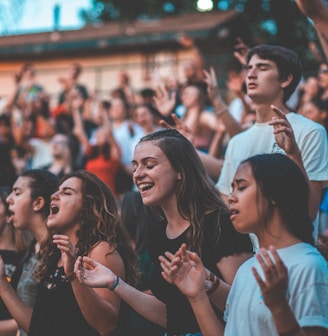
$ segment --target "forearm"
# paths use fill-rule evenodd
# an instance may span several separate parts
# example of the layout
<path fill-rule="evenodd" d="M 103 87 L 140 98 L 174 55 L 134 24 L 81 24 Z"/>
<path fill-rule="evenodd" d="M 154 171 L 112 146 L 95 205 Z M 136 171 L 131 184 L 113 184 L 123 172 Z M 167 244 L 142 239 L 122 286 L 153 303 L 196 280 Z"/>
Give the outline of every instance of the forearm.
<path fill-rule="evenodd" d="M 84 317 L 89 324 L 91 326 L 101 335 L 107 335 L 114 331 L 117 326 L 119 313 L 119 299 L 117 298 L 113 300 L 113 304 L 107 301 L 96 293 L 94 289 L 90 288 L 79 283 L 77 279 L 71 282 L 73 291 L 78 304 L 81 311 Z"/>
<path fill-rule="evenodd" d="M 207 173 L 215 182 L 218 178 L 221 172 L 222 166 L 223 164 L 221 159 L 218 159 L 206 153 L 197 150 L 197 153 L 204 166 Z"/>
<path fill-rule="evenodd" d="M 224 329 L 222 325 L 218 319 L 211 305 L 206 293 L 202 292 L 198 297 L 193 299 L 188 299 L 191 305 L 199 326 L 201 330 L 203 336 L 220 336 L 224 334 Z"/>
<path fill-rule="evenodd" d="M 26 331 L 28 331 L 31 320 L 33 309 L 29 306 L 24 303 L 18 296 L 10 284 L 5 280 L 1 280 L 0 290 L 0 294 L 2 299 L 8 310 L 13 319 L 17 322 L 18 325 Z"/>
<path fill-rule="evenodd" d="M 0 335 L 3 336 L 16 336 L 18 331 L 18 327 L 16 322 L 14 319 L 10 319 L 8 320 L 4 320 L 0 321 Z"/>
<path fill-rule="evenodd" d="M 298 323 L 292 311 L 287 302 L 285 302 L 285 303 L 275 309 L 271 310 L 273 320 L 277 330 L 278 334 L 282 334 L 287 333 L 292 330 L 297 330 Z M 300 327 L 299 330 L 292 334 L 294 336 L 303 336 L 307 335 Z"/>
<path fill-rule="evenodd" d="M 145 318 L 163 327 L 166 327 L 166 308 L 165 304 L 160 301 L 155 297 L 153 295 L 149 295 L 134 288 L 126 283 L 121 279 L 115 289 L 115 293 L 120 296 L 122 300 L 123 300 L 129 305 L 137 312 Z"/>
<path fill-rule="evenodd" d="M 225 281 L 220 280 L 220 282 L 219 286 L 213 293 L 209 295 L 209 297 L 212 303 L 222 312 L 224 312 L 226 304 L 227 297 L 229 293 L 230 287 L 229 285 L 224 282 Z"/>
<path fill-rule="evenodd" d="M 291 159 L 298 165 L 306 179 L 309 187 L 309 199 L 308 201 L 309 213 L 312 220 L 315 220 L 319 207 L 322 188 L 322 183 L 320 182 L 310 181 L 307 174 L 303 164 L 302 157 L 300 151 L 294 155 L 289 155 L 287 156 Z"/>
<path fill-rule="evenodd" d="M 229 112 L 229 109 L 220 97 L 215 97 L 212 101 L 213 106 L 215 110 L 217 118 L 218 118 L 222 121 L 226 128 L 226 130 L 230 137 L 232 137 L 237 134 L 243 131 L 241 124 L 237 122 Z"/>

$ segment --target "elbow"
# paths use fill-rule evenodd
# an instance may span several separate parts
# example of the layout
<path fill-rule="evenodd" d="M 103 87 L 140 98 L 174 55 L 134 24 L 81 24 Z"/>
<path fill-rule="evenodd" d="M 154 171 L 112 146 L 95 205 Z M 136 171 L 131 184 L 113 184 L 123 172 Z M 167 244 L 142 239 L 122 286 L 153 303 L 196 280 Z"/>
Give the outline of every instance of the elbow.
<path fill-rule="evenodd" d="M 108 319 L 105 324 L 104 324 L 98 328 L 97 329 L 98 334 L 101 336 L 108 336 L 112 335 L 114 331 L 116 331 L 117 328 L 119 323 L 118 322 L 118 316 L 116 316 L 111 319 Z"/>

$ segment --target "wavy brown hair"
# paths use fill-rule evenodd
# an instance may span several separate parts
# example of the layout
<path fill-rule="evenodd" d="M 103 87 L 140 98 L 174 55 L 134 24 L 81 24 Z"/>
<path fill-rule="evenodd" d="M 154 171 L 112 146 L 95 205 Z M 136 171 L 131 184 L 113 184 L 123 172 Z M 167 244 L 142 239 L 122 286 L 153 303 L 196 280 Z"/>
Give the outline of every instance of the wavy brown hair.
<path fill-rule="evenodd" d="M 223 214 L 227 214 L 229 210 L 221 199 L 215 186 L 208 176 L 202 163 L 192 144 L 180 133 L 173 129 L 166 129 L 152 133 L 141 138 L 140 143 L 150 141 L 161 149 L 168 159 L 173 169 L 181 175 L 181 180 L 177 183 L 176 191 L 178 210 L 180 215 L 191 223 L 191 232 L 188 243 L 190 249 L 201 255 L 201 243 L 203 238 L 204 216 L 209 213 L 217 212 L 217 231 L 213 233 L 218 242 L 221 232 L 221 219 Z"/>
<path fill-rule="evenodd" d="M 77 243 L 78 255 L 83 256 L 87 255 L 92 248 L 100 241 L 106 241 L 117 250 L 123 260 L 125 268 L 125 280 L 132 285 L 136 282 L 137 274 L 137 259 L 135 254 L 128 241 L 128 236 L 121 223 L 117 209 L 115 200 L 112 193 L 105 183 L 93 174 L 86 171 L 80 170 L 67 175 L 61 180 L 61 183 L 70 178 L 74 177 L 82 180 L 82 188 L 83 202 L 80 216 L 81 220 L 81 224 L 80 228 L 77 232 Z M 43 262 L 38 271 L 38 276 L 41 280 L 48 271 L 50 265 L 59 260 L 60 256 L 60 252 L 52 242 L 52 236 L 53 232 L 50 232 L 48 239 L 42 244 L 40 252 L 43 257 Z"/>

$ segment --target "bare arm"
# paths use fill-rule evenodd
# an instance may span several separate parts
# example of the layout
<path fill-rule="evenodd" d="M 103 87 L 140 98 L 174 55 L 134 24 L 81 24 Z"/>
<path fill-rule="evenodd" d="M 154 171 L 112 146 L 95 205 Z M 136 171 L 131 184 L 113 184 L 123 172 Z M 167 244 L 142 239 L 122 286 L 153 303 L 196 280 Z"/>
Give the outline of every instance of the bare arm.
<path fill-rule="evenodd" d="M 277 252 L 273 246 L 270 246 L 270 251 L 273 258 L 271 258 L 265 249 L 261 249 L 260 253 L 257 254 L 256 257 L 263 270 L 264 278 L 261 278 L 255 267 L 251 269 L 260 288 L 264 303 L 271 312 L 274 323 L 279 334 L 287 334 L 297 336 L 323 336 L 328 334 L 326 329 L 319 327 L 307 327 L 301 328 L 298 323 L 292 310 L 288 303 L 286 296 L 288 281 L 288 272 L 286 267 L 280 258 Z"/>
<path fill-rule="evenodd" d="M 0 335 L 5 336 L 16 336 L 18 331 L 18 326 L 15 320 L 14 319 L 10 319 L 8 320 L 4 320 L 0 321 Z"/>
<path fill-rule="evenodd" d="M 317 30 L 318 35 L 327 59 L 328 59 L 328 8 L 326 4 L 325 4 L 323 0 L 296 0 L 297 4 L 299 8 L 304 14 L 312 19 L 314 23 Z"/>
<path fill-rule="evenodd" d="M 0 295 L 9 312 L 13 318 L 17 323 L 19 325 L 26 331 L 28 331 L 31 320 L 33 309 L 27 305 L 21 300 L 7 280 L 5 272 L 5 269 L 2 257 L 0 255 Z"/>
<path fill-rule="evenodd" d="M 287 156 L 295 162 L 299 167 L 303 173 L 308 183 L 309 187 L 309 213 L 312 220 L 315 220 L 319 207 L 322 189 L 322 182 L 318 181 L 310 181 L 306 172 L 303 162 L 302 155 L 298 146 L 295 139 L 292 127 L 286 117 L 285 113 L 275 106 L 273 104 L 271 107 L 277 115 L 269 124 L 273 126 L 276 143 L 286 152 Z"/>
<path fill-rule="evenodd" d="M 208 89 L 208 94 L 210 98 L 216 113 L 216 117 L 222 121 L 226 128 L 227 132 L 231 137 L 243 131 L 241 124 L 236 121 L 229 112 L 228 108 L 221 96 L 219 89 L 217 85 L 217 81 L 215 73 L 213 68 L 211 67 L 210 72 L 204 71 L 205 79 Z"/>
<path fill-rule="evenodd" d="M 160 301 L 155 297 L 142 292 L 126 283 L 120 278 L 114 292 L 117 295 L 141 315 L 152 322 L 160 325 L 166 327 L 166 305 Z M 94 288 L 104 288 L 108 291 L 113 285 L 117 279 L 117 275 L 109 269 L 92 259 L 84 256 L 83 259 L 79 258 L 75 264 L 75 269 L 79 282 Z M 81 261 L 83 261 L 83 266 L 82 268 Z"/>
<path fill-rule="evenodd" d="M 168 252 L 165 253 L 165 257 L 160 256 L 161 266 L 163 270 L 162 274 L 165 280 L 177 286 L 178 288 L 188 299 L 194 312 L 196 318 L 203 335 L 212 336 L 218 336 L 223 335 L 224 328 L 218 319 L 212 307 L 208 296 L 205 290 L 205 283 L 208 272 L 204 267 L 198 255 L 186 250 L 186 244 L 183 244 L 175 255 Z M 215 292 L 223 292 L 222 296 L 226 298 L 230 286 L 226 285 L 223 281 L 220 281 L 218 288 Z"/>

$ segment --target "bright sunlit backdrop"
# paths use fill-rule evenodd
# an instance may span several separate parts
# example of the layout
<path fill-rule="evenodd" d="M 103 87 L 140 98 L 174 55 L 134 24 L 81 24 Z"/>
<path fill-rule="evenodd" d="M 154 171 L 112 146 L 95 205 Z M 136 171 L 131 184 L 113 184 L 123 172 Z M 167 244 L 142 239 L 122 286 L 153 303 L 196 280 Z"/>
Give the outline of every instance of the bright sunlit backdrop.
<path fill-rule="evenodd" d="M 89 8 L 91 5 L 91 0 L 0 0 L 0 34 L 2 35 L 17 34 L 42 31 L 52 31 L 55 25 L 55 9 L 57 5 L 57 16 L 58 14 L 57 28 L 61 30 L 68 29 L 77 29 L 83 26 L 83 22 L 79 15 L 80 8 Z"/>

